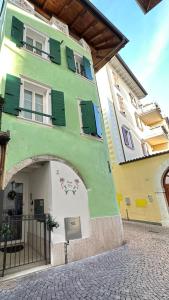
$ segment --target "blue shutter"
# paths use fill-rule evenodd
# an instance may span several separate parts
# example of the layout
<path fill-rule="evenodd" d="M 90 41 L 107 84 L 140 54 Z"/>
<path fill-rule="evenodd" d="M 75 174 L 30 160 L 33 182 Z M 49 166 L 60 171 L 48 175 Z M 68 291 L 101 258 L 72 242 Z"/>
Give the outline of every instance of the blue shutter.
<path fill-rule="evenodd" d="M 102 133 L 101 118 L 99 108 L 97 105 L 93 104 L 95 117 L 96 126 L 97 132 L 97 136 L 101 138 L 102 137 Z"/>
<path fill-rule="evenodd" d="M 93 80 L 91 69 L 91 65 L 89 60 L 85 57 L 83 55 L 83 64 L 85 76 L 87 78 L 90 80 Z"/>

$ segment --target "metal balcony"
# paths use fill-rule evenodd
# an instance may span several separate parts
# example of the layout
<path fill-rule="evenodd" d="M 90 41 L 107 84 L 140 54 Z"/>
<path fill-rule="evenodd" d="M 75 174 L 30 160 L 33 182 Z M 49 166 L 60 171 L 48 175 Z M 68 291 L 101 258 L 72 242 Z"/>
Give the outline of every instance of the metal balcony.
<path fill-rule="evenodd" d="M 145 105 L 143 106 L 138 109 L 138 113 L 140 118 L 145 125 L 150 126 L 151 126 L 157 123 L 162 121 L 163 119 L 163 118 L 160 107 L 155 103 L 151 103 L 147 105 Z"/>
<path fill-rule="evenodd" d="M 152 128 L 145 133 L 145 135 L 144 140 L 150 144 L 152 146 L 154 146 L 167 143 L 168 141 L 169 143 L 169 134 L 168 129 L 164 126 L 160 126 Z"/>

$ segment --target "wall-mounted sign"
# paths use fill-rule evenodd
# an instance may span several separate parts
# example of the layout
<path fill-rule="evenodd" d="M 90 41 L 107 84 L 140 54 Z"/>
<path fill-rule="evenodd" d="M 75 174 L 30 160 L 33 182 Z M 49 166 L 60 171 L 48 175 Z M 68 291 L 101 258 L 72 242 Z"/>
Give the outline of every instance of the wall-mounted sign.
<path fill-rule="evenodd" d="M 152 203 L 153 201 L 153 196 L 149 194 L 148 197 L 149 202 Z"/>
<path fill-rule="evenodd" d="M 129 206 L 131 205 L 131 199 L 128 197 L 126 197 L 125 200 L 126 205 Z"/>

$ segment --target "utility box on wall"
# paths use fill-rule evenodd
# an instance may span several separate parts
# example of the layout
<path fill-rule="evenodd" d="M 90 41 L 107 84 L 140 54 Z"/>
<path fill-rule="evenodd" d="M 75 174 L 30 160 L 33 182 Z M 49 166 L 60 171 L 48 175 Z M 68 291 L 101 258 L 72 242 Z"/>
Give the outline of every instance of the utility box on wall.
<path fill-rule="evenodd" d="M 67 241 L 77 239 L 82 238 L 81 230 L 81 226 L 80 217 L 68 217 L 70 218 L 66 218 L 64 219 L 65 227 L 65 237 Z"/>

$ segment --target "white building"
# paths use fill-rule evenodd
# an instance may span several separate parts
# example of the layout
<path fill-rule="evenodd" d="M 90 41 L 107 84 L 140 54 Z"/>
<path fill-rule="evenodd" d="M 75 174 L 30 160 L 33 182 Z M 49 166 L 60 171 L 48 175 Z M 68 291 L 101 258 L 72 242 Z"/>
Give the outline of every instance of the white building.
<path fill-rule="evenodd" d="M 155 103 L 148 103 L 144 104 L 147 93 L 135 76 L 118 54 L 113 59 L 96 74 L 101 103 L 109 144 L 110 155 L 112 160 L 116 160 L 120 163 L 137 158 L 150 155 L 160 151 L 167 150 L 169 145 L 169 138 L 168 131 L 169 133 L 168 119 L 162 114 L 159 106 Z M 115 153 L 116 159 L 114 156 Z"/>

